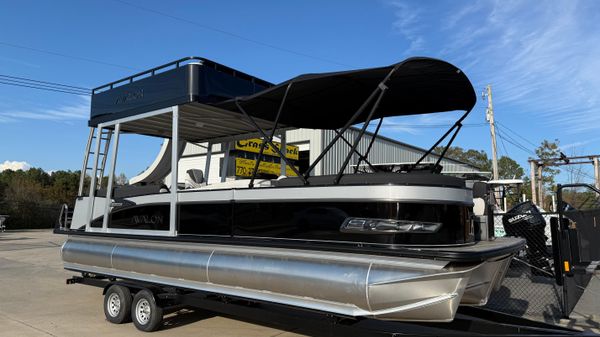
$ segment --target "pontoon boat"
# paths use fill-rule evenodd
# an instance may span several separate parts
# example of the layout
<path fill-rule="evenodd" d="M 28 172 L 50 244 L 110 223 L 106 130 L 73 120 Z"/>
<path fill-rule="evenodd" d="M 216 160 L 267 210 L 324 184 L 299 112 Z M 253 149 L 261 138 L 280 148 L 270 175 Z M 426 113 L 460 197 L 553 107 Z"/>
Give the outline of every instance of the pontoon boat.
<path fill-rule="evenodd" d="M 331 73 L 302 75 L 276 85 L 202 58 L 183 59 L 94 89 L 91 106 L 90 132 L 77 199 L 72 218 L 62 222 L 56 232 L 69 235 L 61 250 L 65 269 L 101 278 L 120 279 L 238 297 L 259 302 L 271 302 L 347 316 L 410 321 L 452 321 L 459 305 L 484 305 L 495 286 L 499 286 L 513 254 L 524 246 L 524 240 L 515 238 L 475 240 L 477 227 L 472 218 L 473 196 L 463 179 L 441 175 L 440 161 L 423 164 L 423 160 L 445 139 L 451 144 L 477 99 L 470 81 L 460 69 L 446 62 L 429 58 L 411 58 L 391 66 Z M 372 173 L 358 172 L 358 167 L 368 163 L 372 140 L 364 138 L 368 126 L 376 121 L 376 135 L 385 117 L 453 111 L 466 111 L 420 160 L 390 173 L 373 167 Z M 254 137 L 262 140 L 252 177 L 209 184 L 197 173 L 192 186 L 179 185 L 178 164 L 183 142 L 212 146 Z M 113 182 L 120 133 L 133 133 L 169 139 L 170 170 L 167 182 L 162 183 L 116 187 Z M 274 136 L 291 128 L 333 129 L 338 134 L 308 168 L 301 173 L 274 142 Z M 267 145 L 291 174 L 270 179 L 257 173 Z M 314 166 L 330 151 L 345 150 L 337 175 L 313 176 Z M 357 124 L 360 131 L 355 139 L 347 139 L 343 132 Z"/>

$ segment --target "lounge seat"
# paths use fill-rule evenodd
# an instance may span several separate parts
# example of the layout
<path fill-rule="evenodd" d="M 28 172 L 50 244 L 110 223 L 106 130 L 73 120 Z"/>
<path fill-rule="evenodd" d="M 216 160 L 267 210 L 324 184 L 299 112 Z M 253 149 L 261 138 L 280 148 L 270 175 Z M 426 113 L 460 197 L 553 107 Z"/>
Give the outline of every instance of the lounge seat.
<path fill-rule="evenodd" d="M 464 180 L 459 178 L 437 174 L 417 172 L 411 173 L 395 173 L 386 172 L 382 173 L 347 174 L 342 176 L 338 185 L 379 185 L 383 184 L 402 185 L 413 185 L 428 186 L 449 187 L 464 188 L 465 184 Z M 308 178 L 309 186 L 328 186 L 333 184 L 336 175 L 326 175 L 324 176 L 314 176 Z M 275 187 L 282 187 L 305 186 L 299 177 L 287 177 L 272 182 Z"/>

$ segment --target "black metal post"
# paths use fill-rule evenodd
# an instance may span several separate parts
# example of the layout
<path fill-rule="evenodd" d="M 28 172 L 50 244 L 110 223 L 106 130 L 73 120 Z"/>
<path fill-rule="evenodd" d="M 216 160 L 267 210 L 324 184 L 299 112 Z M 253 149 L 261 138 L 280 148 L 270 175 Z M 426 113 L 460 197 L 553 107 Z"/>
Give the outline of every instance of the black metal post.
<path fill-rule="evenodd" d="M 273 128 L 269 136 L 269 141 L 272 141 L 274 135 L 279 121 L 282 110 L 290 89 L 293 83 L 294 82 L 290 82 L 287 86 L 275 119 Z M 263 139 L 255 165 L 249 185 L 249 188 L 253 188 L 253 184 L 256 177 L 263 154 L 265 146 L 267 142 L 267 139 Z"/>
<path fill-rule="evenodd" d="M 447 151 L 448 150 L 458 134 L 462 126 L 462 124 L 458 124 L 458 125 L 454 133 L 446 146 L 440 155 L 438 159 L 434 165 L 432 169 L 432 172 L 439 164 L 444 157 Z"/>
<path fill-rule="evenodd" d="M 435 148 L 437 146 L 451 133 L 453 129 L 462 124 L 462 122 L 468 115 L 471 111 L 472 110 L 468 110 L 463 115 L 442 137 L 428 150 L 413 164 L 411 168 L 408 169 L 408 173 L 409 172 L 414 168 L 432 152 Z"/>
<path fill-rule="evenodd" d="M 354 173 L 358 173 L 357 172 L 362 161 L 364 159 L 375 172 L 375 168 L 367 161 L 368 155 L 369 154 L 375 139 L 379 131 L 383 121 L 383 116 L 379 121 L 377 126 L 368 145 L 367 149 L 364 155 L 365 156 L 360 157 L 355 169 Z"/>
<path fill-rule="evenodd" d="M 375 167 L 367 160 L 365 156 L 361 154 L 358 150 L 355 150 L 355 153 L 363 160 L 374 170 L 375 170 Z M 351 148 L 352 148 L 352 143 L 350 143 L 342 134 L 340 138 Z M 333 130 L 338 134 L 339 134 L 339 131 L 337 130 Z"/>
<path fill-rule="evenodd" d="M 339 139 L 342 134 L 351 126 L 364 110 L 371 102 L 375 97 L 378 91 L 382 89 L 385 85 L 385 84 L 401 64 L 398 64 L 388 73 L 384 79 L 380 82 L 367 99 L 363 103 L 355 113 L 348 121 L 338 134 L 325 148 L 313 163 L 309 167 L 307 171 L 304 176 L 305 178 L 309 177 L 310 173 L 323 158 L 326 154 L 333 146 Z"/>
<path fill-rule="evenodd" d="M 360 142 L 365 132 L 367 127 L 371 120 L 381 101 L 381 100 L 387 89 L 384 83 L 379 85 L 381 90 L 379 95 L 370 112 L 360 131 L 355 140 L 350 152 L 349 152 L 344 161 L 334 180 L 334 184 L 338 184 L 340 180 L 343 175 L 343 172 L 348 164 L 353 154 Z"/>
<path fill-rule="evenodd" d="M 304 176 L 300 174 L 296 167 L 290 163 L 286 156 L 280 150 L 270 139 L 269 143 L 278 153 L 283 161 L 284 159 L 286 163 L 303 182 L 306 186 L 307 182 Z M 250 122 L 257 130 L 261 135 L 265 139 L 268 137 L 264 131 L 254 120 L 242 107 L 239 103 L 239 99 L 236 99 L 235 102 L 236 105 L 240 111 Z"/>

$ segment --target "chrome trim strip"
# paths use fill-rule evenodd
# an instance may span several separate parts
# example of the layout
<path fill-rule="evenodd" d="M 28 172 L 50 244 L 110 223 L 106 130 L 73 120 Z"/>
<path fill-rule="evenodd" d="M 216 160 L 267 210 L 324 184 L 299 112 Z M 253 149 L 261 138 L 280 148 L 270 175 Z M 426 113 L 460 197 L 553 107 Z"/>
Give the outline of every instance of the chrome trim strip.
<path fill-rule="evenodd" d="M 473 206 L 472 191 L 469 189 L 453 188 L 449 187 L 417 186 L 385 185 L 354 185 L 352 186 L 276 187 L 270 187 L 247 189 L 202 190 L 201 188 L 196 190 L 183 190 L 179 192 L 181 202 L 199 201 L 203 202 L 218 201 L 252 202 L 261 201 L 267 202 L 271 201 L 280 202 L 323 201 L 388 201 L 442 203 L 456 203 Z M 131 198 L 132 202 L 136 200 Z"/>

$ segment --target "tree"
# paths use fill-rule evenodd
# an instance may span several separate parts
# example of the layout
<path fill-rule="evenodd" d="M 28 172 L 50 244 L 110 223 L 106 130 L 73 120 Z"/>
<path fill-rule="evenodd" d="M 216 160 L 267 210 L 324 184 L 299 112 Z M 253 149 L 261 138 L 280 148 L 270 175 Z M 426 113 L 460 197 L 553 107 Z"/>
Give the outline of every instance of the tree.
<path fill-rule="evenodd" d="M 482 150 L 476 150 L 472 149 L 464 150 L 463 148 L 456 146 L 451 146 L 447 151 L 445 155 L 448 158 L 450 158 L 470 164 L 477 167 L 483 171 L 491 171 L 491 161 L 488 157 L 486 152 Z M 444 149 L 444 147 L 437 146 L 434 151 L 440 155 Z"/>
<path fill-rule="evenodd" d="M 543 165 L 550 163 L 552 158 L 553 159 L 560 157 L 559 141 L 560 140 L 556 139 L 552 142 L 547 140 L 543 140 L 538 148 L 536 148 L 535 152 L 539 159 L 542 163 L 542 176 L 543 182 L 545 186 L 548 190 L 552 190 L 555 185 L 555 178 L 561 171 L 557 168 Z"/>
<path fill-rule="evenodd" d="M 446 157 L 465 162 L 479 168 L 482 171 L 492 172 L 492 160 L 488 158 L 487 153 L 482 150 L 468 149 L 466 150 L 458 146 L 449 148 L 446 153 Z M 498 161 L 499 179 L 522 179 L 524 175 L 524 169 L 515 161 L 511 158 L 503 155 Z M 434 150 L 438 153 L 442 153 L 444 147 L 438 147 Z"/>
<path fill-rule="evenodd" d="M 60 211 L 60 207 L 64 202 L 72 206 L 78 192 L 79 172 L 59 171 L 49 174 L 40 168 L 33 168 L 26 171 L 19 170 L 15 171 L 7 170 L 0 172 L 0 213 L 11 215 L 6 224 L 11 228 L 48 228 L 54 225 Z"/>
<path fill-rule="evenodd" d="M 128 180 L 125 174 L 124 173 L 120 173 L 115 179 L 115 184 L 118 186 L 123 186 L 127 184 L 128 182 Z"/>
<path fill-rule="evenodd" d="M 522 179 L 525 174 L 523 169 L 517 162 L 510 158 L 506 156 L 502 156 L 498 161 L 498 170 L 500 179 Z"/>
<path fill-rule="evenodd" d="M 555 177 L 560 173 L 560 169 L 547 165 L 555 161 L 552 160 L 560 157 L 559 139 L 554 139 L 554 141 L 543 140 L 535 150 L 535 152 L 538 158 L 532 160 L 537 161 L 542 170 L 542 178 L 540 182 L 538 179 L 538 173 L 534 172 L 538 184 L 543 184 L 543 190 L 548 191 L 553 191 L 555 188 Z M 548 193 L 544 193 L 544 198 L 538 201 L 538 205 L 545 209 L 552 209 L 552 196 Z M 531 185 L 527 184 L 524 189 L 528 195 L 531 195 Z"/>

